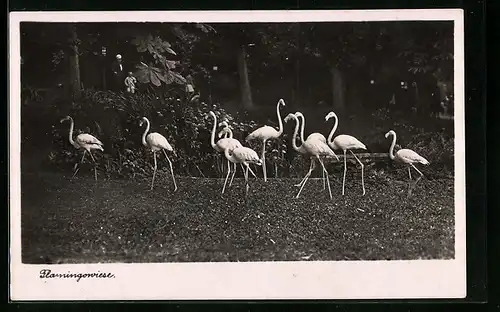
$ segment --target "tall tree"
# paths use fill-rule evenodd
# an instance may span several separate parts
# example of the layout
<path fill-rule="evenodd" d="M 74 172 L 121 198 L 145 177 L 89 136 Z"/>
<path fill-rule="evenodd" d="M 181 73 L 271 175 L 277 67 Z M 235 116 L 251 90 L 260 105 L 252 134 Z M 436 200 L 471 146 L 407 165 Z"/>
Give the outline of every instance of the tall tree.
<path fill-rule="evenodd" d="M 69 43 L 69 65 L 70 63 L 69 73 L 72 98 L 78 100 L 81 96 L 82 91 L 81 82 L 80 70 L 79 51 L 79 46 L 80 42 L 78 36 L 76 25 L 72 24 L 68 24 L 69 34 L 70 34 Z"/>

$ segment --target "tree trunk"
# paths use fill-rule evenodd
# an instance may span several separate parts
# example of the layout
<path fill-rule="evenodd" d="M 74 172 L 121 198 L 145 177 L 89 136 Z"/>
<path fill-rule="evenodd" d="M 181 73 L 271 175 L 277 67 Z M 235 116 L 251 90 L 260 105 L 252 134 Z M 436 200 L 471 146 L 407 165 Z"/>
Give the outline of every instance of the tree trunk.
<path fill-rule="evenodd" d="M 239 49 L 237 58 L 238 64 L 238 69 L 240 80 L 240 88 L 242 103 L 245 109 L 253 109 L 253 104 L 251 90 L 248 73 L 246 57 L 246 52 L 244 46 L 241 46 Z"/>
<path fill-rule="evenodd" d="M 78 37 L 75 25 L 70 24 L 70 55 L 69 59 L 70 61 L 70 81 L 72 96 L 75 99 L 79 99 L 81 96 L 81 84 L 80 71 L 79 56 L 78 41 Z"/>
<path fill-rule="evenodd" d="M 332 77 L 332 93 L 333 107 L 336 111 L 343 112 L 345 109 L 344 87 L 344 83 L 341 71 L 333 65 L 330 69 L 330 70 Z"/>

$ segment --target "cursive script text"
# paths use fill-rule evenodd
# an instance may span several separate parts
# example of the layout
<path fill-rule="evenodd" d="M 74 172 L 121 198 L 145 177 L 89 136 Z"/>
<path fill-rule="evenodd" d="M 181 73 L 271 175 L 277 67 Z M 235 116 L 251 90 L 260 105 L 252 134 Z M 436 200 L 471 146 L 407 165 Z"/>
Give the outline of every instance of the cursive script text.
<path fill-rule="evenodd" d="M 78 281 L 79 283 L 80 279 L 91 278 L 115 278 L 115 275 L 111 273 L 104 273 L 99 271 L 90 273 L 72 273 L 68 271 L 67 273 L 53 273 L 52 270 L 48 269 L 42 269 L 40 272 L 40 276 L 38 276 L 42 279 L 46 278 L 71 279 L 76 279 L 77 283 Z"/>

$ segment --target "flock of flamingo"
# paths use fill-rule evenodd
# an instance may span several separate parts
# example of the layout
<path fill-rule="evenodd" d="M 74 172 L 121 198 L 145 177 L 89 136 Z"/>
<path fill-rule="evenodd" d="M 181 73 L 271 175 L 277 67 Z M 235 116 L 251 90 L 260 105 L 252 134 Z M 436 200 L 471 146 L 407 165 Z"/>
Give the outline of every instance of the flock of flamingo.
<path fill-rule="evenodd" d="M 341 150 L 344 155 L 344 168 L 342 190 L 342 195 L 345 195 L 345 181 L 347 169 L 346 158 L 347 150 L 352 154 L 361 167 L 361 178 L 363 194 L 365 196 L 364 173 L 364 165 L 352 150 L 366 150 L 366 146 L 353 136 L 344 134 L 338 135 L 334 138 L 334 134 L 338 126 L 338 116 L 332 111 L 325 116 L 325 122 L 333 118 L 335 123 L 327 138 L 321 133 L 313 133 L 304 139 L 305 118 L 303 114 L 299 112 L 289 114 L 282 120 L 280 113 L 280 106 L 285 106 L 284 100 L 280 99 L 276 107 L 279 126 L 278 130 L 270 126 L 265 125 L 251 132 L 246 138 L 246 142 L 257 140 L 262 142 L 261 158 L 253 149 L 243 146 L 238 140 L 233 137 L 233 133 L 228 123 L 224 121 L 218 124 L 216 115 L 210 110 L 209 114 L 213 119 L 213 125 L 210 142 L 213 149 L 224 155 L 227 160 L 227 173 L 222 190 L 224 194 L 233 163 L 232 175 L 228 187 L 231 187 L 237 168 L 237 164 L 240 164 L 245 179 L 246 191 L 246 196 L 249 190 L 248 173 L 257 178 L 254 172 L 250 169 L 250 164 L 255 164 L 262 167 L 264 181 L 267 182 L 265 155 L 266 142 L 280 137 L 283 132 L 283 122 L 295 121 L 295 128 L 292 140 L 292 145 L 295 151 L 311 158 L 309 170 L 300 183 L 295 185 L 300 188 L 295 198 L 299 197 L 308 179 L 316 166 L 316 161 L 320 163 L 323 176 L 323 190 L 328 184 L 328 192 L 331 200 L 332 195 L 328 173 L 322 159 L 333 157 L 340 160 L 333 150 Z M 139 123 L 140 128 L 145 122 L 146 128 L 142 136 L 142 144 L 152 151 L 154 162 L 154 169 L 151 184 L 151 190 L 153 189 L 157 166 L 156 153 L 162 151 L 169 164 L 175 192 L 177 187 L 171 161 L 165 151 L 176 153 L 164 136 L 156 132 L 148 133 L 150 129 L 150 121 L 144 116 Z M 93 136 L 86 133 L 80 134 L 73 139 L 74 120 L 69 116 L 67 116 L 59 122 L 70 121 L 69 143 L 79 150 L 84 150 L 80 162 L 75 165 L 73 178 L 77 173 L 84 158 L 87 151 L 94 164 L 94 174 L 97 181 L 96 161 L 92 154 L 92 150 L 103 150 L 103 143 Z M 409 178 L 411 182 L 411 168 L 415 169 L 420 175 L 419 180 L 424 174 L 414 166 L 418 163 L 425 165 L 430 163 L 411 149 L 401 149 L 394 153 L 394 149 L 396 142 L 396 133 L 391 130 L 385 134 L 386 139 L 392 135 L 392 143 L 389 150 L 389 156 L 391 160 L 395 160 L 407 165 Z M 215 141 L 217 126 L 224 128 L 217 134 L 219 139 Z M 300 145 L 297 145 L 297 137 L 300 141 Z"/>

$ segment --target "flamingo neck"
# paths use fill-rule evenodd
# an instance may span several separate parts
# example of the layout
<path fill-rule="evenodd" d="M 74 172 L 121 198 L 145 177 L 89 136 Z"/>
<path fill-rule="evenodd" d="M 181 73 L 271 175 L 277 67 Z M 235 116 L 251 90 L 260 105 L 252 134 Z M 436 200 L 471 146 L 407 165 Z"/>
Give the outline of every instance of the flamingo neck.
<path fill-rule="evenodd" d="M 305 140 L 304 136 L 305 122 L 305 117 L 299 113 L 298 118 L 301 118 L 297 121 L 300 123 L 300 119 L 302 121 L 301 126 L 301 131 L 300 136 L 301 142 L 304 142 Z"/>
<path fill-rule="evenodd" d="M 331 130 L 327 140 L 328 144 L 335 146 L 335 143 L 333 141 L 333 136 L 338 126 L 338 118 L 335 114 L 333 117 L 335 118 L 334 126 L 333 126 L 332 130 Z"/>
<path fill-rule="evenodd" d="M 226 136 L 224 137 L 229 138 L 233 138 L 233 134 L 232 130 L 228 127 L 227 129 Z"/>
<path fill-rule="evenodd" d="M 217 126 L 217 120 L 215 114 L 210 114 L 214 119 L 214 124 L 212 129 L 211 138 L 211 144 L 212 148 L 215 148 L 216 144 L 215 143 L 215 134 Z"/>
<path fill-rule="evenodd" d="M 277 105 L 276 111 L 277 109 L 277 115 L 279 123 L 279 127 L 278 136 L 282 136 L 281 135 L 283 132 L 283 123 L 281 117 L 279 108 L 281 103 L 281 100 L 280 100 Z"/>
<path fill-rule="evenodd" d="M 394 133 L 392 133 L 393 137 L 393 139 L 390 147 L 389 154 L 390 159 L 393 160 L 395 159 L 394 150 L 394 149 L 396 142 L 396 134 Z"/>
<path fill-rule="evenodd" d="M 69 140 L 70 144 L 74 146 L 74 147 L 78 147 L 73 139 L 74 122 L 72 118 L 70 116 L 70 123 L 69 136 Z"/>
<path fill-rule="evenodd" d="M 303 143 L 302 142 L 300 147 L 299 147 L 296 142 L 298 134 L 299 128 L 299 119 L 295 116 L 293 116 L 294 119 L 296 123 L 292 140 L 292 145 L 294 149 L 295 150 L 299 152 L 300 152 L 300 149 Z"/>
<path fill-rule="evenodd" d="M 224 154 L 226 158 L 230 161 L 234 163 L 235 162 L 234 159 L 234 154 L 231 154 L 231 152 L 229 148 L 228 148 L 224 150 Z"/>
<path fill-rule="evenodd" d="M 146 141 L 146 136 L 150 129 L 150 123 L 148 119 L 146 118 L 145 117 L 146 124 L 146 128 L 142 136 L 142 144 L 147 147 L 148 145 Z"/>

